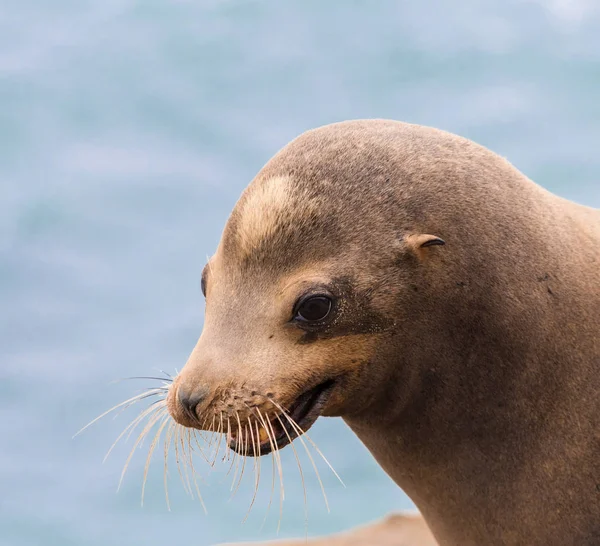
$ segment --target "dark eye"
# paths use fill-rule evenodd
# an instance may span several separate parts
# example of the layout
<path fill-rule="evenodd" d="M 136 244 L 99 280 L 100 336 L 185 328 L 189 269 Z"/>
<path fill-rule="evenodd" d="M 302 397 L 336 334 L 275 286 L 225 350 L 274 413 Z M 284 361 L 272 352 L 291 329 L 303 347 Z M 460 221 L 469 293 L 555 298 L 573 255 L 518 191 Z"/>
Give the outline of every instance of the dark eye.
<path fill-rule="evenodd" d="M 206 276 L 204 273 L 201 278 L 201 290 L 204 297 L 206 297 Z"/>
<path fill-rule="evenodd" d="M 316 322 L 325 319 L 329 314 L 332 307 L 332 303 L 331 299 L 325 296 L 314 296 L 308 298 L 301 302 L 299 306 L 297 307 L 295 319 L 304 322 Z"/>

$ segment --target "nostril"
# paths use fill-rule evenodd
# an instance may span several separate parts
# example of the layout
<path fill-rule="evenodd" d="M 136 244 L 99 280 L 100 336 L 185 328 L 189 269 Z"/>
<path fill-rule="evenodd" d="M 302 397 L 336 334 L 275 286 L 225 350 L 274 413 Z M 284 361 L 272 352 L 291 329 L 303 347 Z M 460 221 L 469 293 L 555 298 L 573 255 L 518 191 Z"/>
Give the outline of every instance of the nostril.
<path fill-rule="evenodd" d="M 178 399 L 183 409 L 193 420 L 197 420 L 197 412 L 196 414 L 197 407 L 206 397 L 208 395 L 209 389 L 205 387 L 200 387 L 190 391 L 181 385 L 178 387 Z"/>

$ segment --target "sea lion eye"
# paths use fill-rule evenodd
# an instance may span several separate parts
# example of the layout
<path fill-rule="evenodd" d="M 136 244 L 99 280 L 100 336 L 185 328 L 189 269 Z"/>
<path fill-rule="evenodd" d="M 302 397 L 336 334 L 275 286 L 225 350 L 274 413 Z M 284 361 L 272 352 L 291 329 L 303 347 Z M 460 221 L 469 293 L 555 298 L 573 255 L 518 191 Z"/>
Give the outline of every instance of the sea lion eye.
<path fill-rule="evenodd" d="M 309 297 L 300 302 L 296 309 L 295 321 L 296 320 L 303 322 L 315 322 L 325 319 L 330 313 L 332 306 L 332 300 L 328 297 L 319 295 L 321 296 L 315 296 Z"/>
<path fill-rule="evenodd" d="M 201 291 L 204 297 L 206 298 L 206 270 L 204 270 L 202 275 L 201 278 Z"/>

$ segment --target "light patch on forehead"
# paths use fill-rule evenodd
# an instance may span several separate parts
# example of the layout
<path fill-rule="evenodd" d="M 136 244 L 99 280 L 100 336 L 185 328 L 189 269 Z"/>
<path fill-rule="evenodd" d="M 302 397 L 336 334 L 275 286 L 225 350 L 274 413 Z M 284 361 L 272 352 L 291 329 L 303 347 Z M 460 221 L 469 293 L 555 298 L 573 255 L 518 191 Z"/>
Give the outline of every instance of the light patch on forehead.
<path fill-rule="evenodd" d="M 266 239 L 274 235 L 283 224 L 298 223 L 316 208 L 316 204 L 308 199 L 303 199 L 288 177 L 274 177 L 254 184 L 249 188 L 247 193 L 238 205 L 236 228 L 236 237 L 239 243 L 242 254 L 248 255 Z"/>

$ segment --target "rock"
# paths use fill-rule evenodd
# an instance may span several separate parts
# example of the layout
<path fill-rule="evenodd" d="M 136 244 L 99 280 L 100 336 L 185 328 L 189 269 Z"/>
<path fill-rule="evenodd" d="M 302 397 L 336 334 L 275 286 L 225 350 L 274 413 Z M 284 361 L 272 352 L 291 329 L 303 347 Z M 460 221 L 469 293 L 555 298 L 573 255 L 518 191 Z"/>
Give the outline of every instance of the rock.
<path fill-rule="evenodd" d="M 322 537 L 305 539 L 292 539 L 263 542 L 243 543 L 237 543 L 235 546 L 346 546 L 439 546 L 429 530 L 421 515 L 416 513 L 397 513 L 388 516 L 382 520 L 346 531 Z M 233 544 L 223 544 L 219 546 L 234 546 Z"/>

